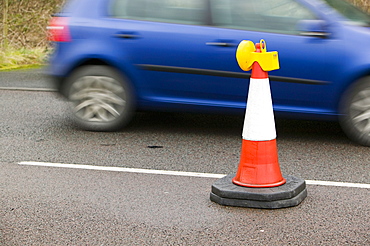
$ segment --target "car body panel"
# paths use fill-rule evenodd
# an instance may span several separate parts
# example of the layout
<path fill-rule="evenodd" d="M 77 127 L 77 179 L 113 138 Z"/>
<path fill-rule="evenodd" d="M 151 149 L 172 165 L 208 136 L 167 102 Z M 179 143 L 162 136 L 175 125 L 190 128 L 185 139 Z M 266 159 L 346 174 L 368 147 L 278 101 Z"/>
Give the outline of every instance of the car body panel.
<path fill-rule="evenodd" d="M 236 61 L 235 56 L 237 45 L 243 40 L 250 40 L 256 43 L 262 39 L 266 40 L 268 51 L 279 51 L 280 69 L 269 73 L 275 113 L 281 115 L 309 119 L 336 119 L 339 113 L 338 106 L 343 92 L 357 79 L 370 73 L 370 33 L 369 28 L 346 25 L 343 17 L 319 0 L 296 0 L 311 11 L 318 19 L 323 20 L 328 36 L 321 37 L 243 30 L 214 26 L 206 17 L 200 25 L 175 24 L 151 21 L 114 18 L 110 16 L 111 0 L 74 0 L 62 14 L 69 17 L 69 26 L 73 41 L 69 43 L 58 43 L 55 52 L 50 61 L 49 72 L 53 77 L 64 79 L 77 67 L 89 60 L 98 60 L 116 68 L 128 77 L 136 91 L 138 110 L 156 110 L 227 113 L 242 113 L 245 108 L 250 74 L 241 70 Z"/>

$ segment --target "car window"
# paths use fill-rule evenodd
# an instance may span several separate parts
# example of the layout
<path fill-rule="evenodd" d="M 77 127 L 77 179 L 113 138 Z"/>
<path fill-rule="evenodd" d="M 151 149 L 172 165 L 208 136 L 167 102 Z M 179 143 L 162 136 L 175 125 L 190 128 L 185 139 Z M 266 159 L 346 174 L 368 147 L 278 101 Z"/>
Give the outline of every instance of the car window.
<path fill-rule="evenodd" d="M 206 7 L 204 0 L 131 0 L 115 0 L 112 6 L 112 16 L 116 18 L 134 19 L 139 20 L 154 21 L 171 23 L 192 24 L 204 24 Z"/>
<path fill-rule="evenodd" d="M 293 0 L 215 0 L 211 0 L 212 20 L 215 26 L 240 29 L 281 33 L 294 34 L 298 34 L 297 23 L 301 20 L 312 20 L 316 19 L 315 15 L 302 5 Z"/>
<path fill-rule="evenodd" d="M 350 24 L 365 26 L 370 26 L 370 15 L 362 11 L 351 4 L 345 1 L 339 0 L 324 0 L 325 2 L 345 17 L 349 20 L 350 20 Z"/>

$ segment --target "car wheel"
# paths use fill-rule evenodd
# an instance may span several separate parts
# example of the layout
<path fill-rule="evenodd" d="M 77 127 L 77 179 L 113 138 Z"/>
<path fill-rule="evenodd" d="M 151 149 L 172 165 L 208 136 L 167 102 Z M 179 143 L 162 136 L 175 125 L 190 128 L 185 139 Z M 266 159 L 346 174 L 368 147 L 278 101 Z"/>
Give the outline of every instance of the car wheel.
<path fill-rule="evenodd" d="M 350 88 L 343 98 L 341 106 L 341 111 L 340 122 L 343 129 L 349 138 L 358 143 L 365 146 L 370 146 L 370 76 L 362 79 L 358 81 L 355 85 Z"/>
<path fill-rule="evenodd" d="M 134 109 L 134 99 L 131 88 L 126 78 L 118 73 L 115 69 L 105 66 L 84 66 L 75 71 L 67 80 L 66 95 L 70 102 L 72 108 L 73 116 L 78 126 L 85 130 L 98 131 L 115 131 L 121 129 L 131 120 Z"/>

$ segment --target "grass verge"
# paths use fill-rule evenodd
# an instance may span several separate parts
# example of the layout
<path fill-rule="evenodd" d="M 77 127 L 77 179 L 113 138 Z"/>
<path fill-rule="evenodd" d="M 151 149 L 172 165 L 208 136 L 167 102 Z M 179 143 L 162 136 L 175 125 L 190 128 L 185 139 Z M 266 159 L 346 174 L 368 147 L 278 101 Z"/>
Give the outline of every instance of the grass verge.
<path fill-rule="evenodd" d="M 0 71 L 7 71 L 22 68 L 35 68 L 43 66 L 45 64 L 48 53 L 47 49 L 43 48 L 37 48 L 27 49 L 25 48 L 21 49 L 17 49 L 10 47 L 0 51 Z"/>

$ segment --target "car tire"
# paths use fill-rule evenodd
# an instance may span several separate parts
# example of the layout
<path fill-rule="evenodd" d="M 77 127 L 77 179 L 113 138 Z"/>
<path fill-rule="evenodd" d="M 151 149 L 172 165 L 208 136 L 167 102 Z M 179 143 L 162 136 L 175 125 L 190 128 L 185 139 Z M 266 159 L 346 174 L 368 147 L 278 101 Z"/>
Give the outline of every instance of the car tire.
<path fill-rule="evenodd" d="M 370 146 L 370 76 L 361 79 L 351 87 L 343 97 L 341 104 L 341 109 L 340 122 L 342 128 L 348 137 L 352 140 L 362 145 L 366 146 Z"/>
<path fill-rule="evenodd" d="M 73 118 L 78 126 L 84 130 L 95 131 L 116 131 L 121 129 L 127 125 L 132 118 L 133 112 L 135 108 L 135 102 L 132 90 L 127 78 L 119 73 L 113 68 L 105 66 L 88 65 L 79 68 L 69 76 L 67 80 L 65 93 L 71 105 Z"/>

